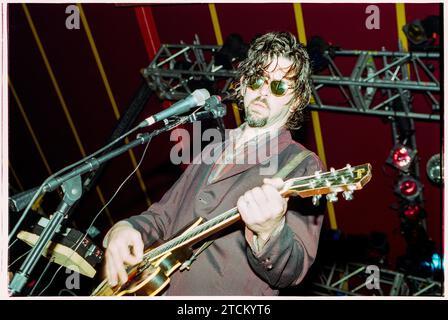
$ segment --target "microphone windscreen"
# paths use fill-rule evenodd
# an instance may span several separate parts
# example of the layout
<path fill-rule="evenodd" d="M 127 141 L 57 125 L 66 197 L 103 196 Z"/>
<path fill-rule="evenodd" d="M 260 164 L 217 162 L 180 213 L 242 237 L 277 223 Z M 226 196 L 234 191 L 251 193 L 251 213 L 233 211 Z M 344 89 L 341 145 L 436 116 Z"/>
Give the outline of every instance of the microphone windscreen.
<path fill-rule="evenodd" d="M 9 209 L 14 212 L 18 212 L 25 208 L 29 203 L 34 196 L 34 195 L 39 188 L 40 187 L 35 187 L 35 188 L 28 190 L 22 192 L 12 196 L 9 199 Z"/>
<path fill-rule="evenodd" d="M 201 106 L 204 105 L 206 100 L 210 98 L 210 94 L 207 89 L 196 89 L 192 94 L 197 103 L 197 106 Z"/>

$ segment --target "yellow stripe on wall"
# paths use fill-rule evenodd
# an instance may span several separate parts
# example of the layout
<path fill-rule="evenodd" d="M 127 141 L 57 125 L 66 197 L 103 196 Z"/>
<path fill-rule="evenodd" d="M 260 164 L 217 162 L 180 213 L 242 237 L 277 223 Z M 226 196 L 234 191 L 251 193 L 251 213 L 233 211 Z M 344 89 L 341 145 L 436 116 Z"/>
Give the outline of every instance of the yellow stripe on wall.
<path fill-rule="evenodd" d="M 404 51 L 408 51 L 408 40 L 405 34 L 401 28 L 405 26 L 406 22 L 405 7 L 405 3 L 396 3 L 395 5 L 396 9 L 397 27 L 398 35 Z"/>
<path fill-rule="evenodd" d="M 40 53 L 44 62 L 46 68 L 63 110 L 69 124 L 71 130 L 74 136 L 79 149 L 83 157 L 87 156 L 86 155 L 84 148 L 80 140 L 79 136 L 75 127 L 69 111 L 60 89 L 59 85 L 56 79 L 40 39 L 26 4 L 22 4 L 23 9 L 28 23 L 30 27 Z M 101 190 L 97 185 L 96 190 L 102 204 L 105 205 L 105 200 Z M 113 224 L 113 220 L 107 207 L 106 206 L 105 211 L 110 223 Z"/>
<path fill-rule="evenodd" d="M 405 3 L 396 3 L 395 6 L 396 10 L 397 30 L 399 39 L 402 45 L 402 47 L 403 51 L 408 52 L 408 46 L 409 48 L 408 40 L 405 34 L 402 29 L 406 24 Z M 407 66 L 407 70 L 409 77 L 410 75 L 411 69 L 409 63 Z"/>
<path fill-rule="evenodd" d="M 216 39 L 218 45 L 223 45 L 223 41 L 219 20 L 217 14 L 216 7 L 214 3 L 210 3 L 209 5 L 208 3 L 211 18 Z M 241 125 L 241 121 L 240 112 L 238 107 L 236 103 L 232 103 L 232 109 L 234 116 L 236 124 L 238 127 Z"/>
<path fill-rule="evenodd" d="M 326 168 L 327 165 L 324 146 L 321 128 L 320 122 L 319 115 L 316 111 L 311 111 L 312 120 L 314 133 L 317 147 L 317 152 L 319 157 L 322 161 Z M 300 3 L 294 3 L 293 5 L 299 41 L 306 46 L 307 42 L 306 35 L 303 16 L 302 8 Z M 333 203 L 327 201 L 327 206 L 330 223 L 330 229 L 337 230 L 337 225 Z M 315 98 L 311 97 L 311 103 L 314 104 L 314 99 Z"/>
<path fill-rule="evenodd" d="M 70 114 L 67 107 L 66 103 L 62 95 L 61 91 L 54 74 L 49 62 L 46 54 L 41 42 L 34 24 L 26 4 L 22 4 L 23 9 L 39 50 L 44 61 L 44 63 L 51 80 L 68 122 L 82 155 L 85 156 L 86 154 Z"/>
<path fill-rule="evenodd" d="M 51 170 L 45 155 L 37 138 L 29 120 L 21 102 L 13 85 L 9 77 L 8 78 L 8 84 L 16 102 L 19 108 L 20 112 L 31 135 L 33 141 L 44 164 L 47 171 L 49 175 L 52 175 L 52 170 Z"/>
<path fill-rule="evenodd" d="M 24 191 L 24 190 L 23 186 L 14 169 L 9 161 L 8 160 L 8 165 L 11 172 L 20 190 L 20 191 Z"/>
<path fill-rule="evenodd" d="M 295 19 L 297 28 L 297 32 L 299 39 L 300 42 L 306 46 L 307 42 L 305 30 L 302 8 L 300 3 L 295 3 L 293 4 Z"/>
<path fill-rule="evenodd" d="M 113 94 L 106 74 L 99 54 L 91 31 L 84 12 L 83 8 L 81 4 L 77 4 L 80 11 L 81 19 L 96 62 L 104 85 L 106 89 L 107 94 L 111 103 L 116 119 L 119 120 L 120 118 L 120 113 L 115 99 Z M 136 175 L 138 179 L 140 187 L 144 194 L 147 205 L 150 206 L 151 202 L 149 197 L 147 193 L 147 189 L 140 171 L 138 168 L 136 171 Z M 137 168 L 137 163 L 135 155 L 132 150 L 128 150 L 129 155 L 134 169 Z M 124 142 L 129 143 L 128 137 Z"/>
<path fill-rule="evenodd" d="M 211 17 L 217 43 L 219 45 L 223 45 L 223 41 L 222 37 L 221 30 L 218 17 L 217 15 L 216 8 L 214 3 L 209 3 L 211 4 L 208 4 Z"/>
<path fill-rule="evenodd" d="M 238 127 L 242 124 L 241 123 L 240 111 L 236 103 L 232 103 L 232 108 L 234 115 L 236 123 Z"/>

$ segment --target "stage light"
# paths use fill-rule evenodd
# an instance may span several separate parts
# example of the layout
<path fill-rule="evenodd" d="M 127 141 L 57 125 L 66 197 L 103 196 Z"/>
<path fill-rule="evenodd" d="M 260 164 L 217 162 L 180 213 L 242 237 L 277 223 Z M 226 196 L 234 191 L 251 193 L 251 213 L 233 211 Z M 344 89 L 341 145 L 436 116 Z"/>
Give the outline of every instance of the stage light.
<path fill-rule="evenodd" d="M 415 44 L 420 44 L 427 40 L 428 39 L 426 35 L 426 33 L 421 21 L 417 19 L 410 23 L 405 25 L 403 28 L 403 30 L 405 34 L 410 41 Z"/>
<path fill-rule="evenodd" d="M 413 161 L 416 155 L 417 151 L 410 148 L 404 145 L 400 144 L 396 144 L 392 150 L 386 162 L 396 168 L 405 172 L 407 172 Z"/>
<path fill-rule="evenodd" d="M 433 254 L 431 258 L 432 262 L 432 266 L 434 271 L 441 270 L 443 269 L 443 266 L 441 256 L 437 253 L 433 253 Z"/>
<path fill-rule="evenodd" d="M 410 51 L 419 51 L 438 50 L 440 46 L 436 43 L 441 30 L 440 17 L 432 15 L 427 17 L 423 20 L 417 19 L 407 24 L 403 27 L 403 31 L 410 42 Z"/>
<path fill-rule="evenodd" d="M 220 65 L 225 69 L 230 70 L 234 69 L 234 65 L 243 60 L 247 57 L 248 49 L 249 48 L 248 44 L 244 43 L 242 36 L 235 33 L 231 33 L 225 40 L 221 48 L 215 55 L 215 64 Z"/>
<path fill-rule="evenodd" d="M 419 217 L 421 212 L 420 207 L 416 204 L 409 204 L 404 207 L 403 214 L 406 218 L 412 221 L 416 221 Z"/>
<path fill-rule="evenodd" d="M 413 200 L 417 198 L 420 194 L 422 190 L 422 185 L 418 180 L 411 176 L 406 175 L 399 179 L 395 187 L 395 191 L 398 195 L 407 200 Z"/>
<path fill-rule="evenodd" d="M 337 46 L 335 46 L 325 40 L 319 36 L 313 36 L 308 42 L 306 49 L 310 59 L 313 73 L 317 74 L 323 71 L 328 68 L 329 62 L 328 58 L 324 55 L 326 51 L 332 59 L 335 55 L 336 50 L 337 51 L 341 49 Z"/>
<path fill-rule="evenodd" d="M 307 51 L 311 61 L 313 73 L 319 73 L 327 68 L 329 63 L 328 59 L 324 56 L 324 52 L 328 50 L 329 45 L 324 39 L 319 36 L 313 36 L 309 42 L 307 47 Z"/>
<path fill-rule="evenodd" d="M 440 255 L 438 253 L 434 252 L 429 258 L 421 262 L 420 265 L 421 273 L 427 277 L 437 277 L 443 270 L 442 260 Z"/>
<path fill-rule="evenodd" d="M 441 163 L 440 154 L 434 154 L 428 161 L 426 166 L 426 170 L 428 177 L 430 181 L 436 184 L 441 184 L 442 180 L 441 167 Z"/>

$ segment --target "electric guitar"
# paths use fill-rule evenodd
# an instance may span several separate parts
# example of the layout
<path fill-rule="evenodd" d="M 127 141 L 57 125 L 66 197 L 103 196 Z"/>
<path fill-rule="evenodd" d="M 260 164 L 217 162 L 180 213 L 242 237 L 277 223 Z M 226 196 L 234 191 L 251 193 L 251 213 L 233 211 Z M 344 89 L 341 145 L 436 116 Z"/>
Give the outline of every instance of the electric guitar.
<path fill-rule="evenodd" d="M 170 275 L 178 269 L 192 254 L 191 246 L 239 220 L 240 215 L 235 207 L 205 222 L 201 217 L 184 232 L 159 246 L 148 250 L 144 254 L 141 263 L 127 268 L 128 281 L 124 284 L 113 287 L 109 286 L 107 279 L 103 280 L 99 286 L 93 291 L 92 296 L 121 296 L 125 295 L 148 296 L 154 296 L 160 293 L 170 282 Z M 328 172 L 317 172 L 313 175 L 286 180 L 284 188 L 280 192 L 283 197 L 297 196 L 304 197 L 312 197 L 313 205 L 318 205 L 320 197 L 325 194 L 328 201 L 333 202 L 337 201 L 337 194 L 341 192 L 345 200 L 352 200 L 354 191 L 362 189 L 371 179 L 371 164 L 364 164 L 353 167 L 349 165 L 339 170 L 332 169 Z"/>

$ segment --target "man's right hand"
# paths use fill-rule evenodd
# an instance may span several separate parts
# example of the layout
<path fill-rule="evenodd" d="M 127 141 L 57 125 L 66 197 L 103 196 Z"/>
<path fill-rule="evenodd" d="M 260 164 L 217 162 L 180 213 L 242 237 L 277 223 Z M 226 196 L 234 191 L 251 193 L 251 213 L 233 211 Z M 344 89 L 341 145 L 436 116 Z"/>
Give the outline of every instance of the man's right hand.
<path fill-rule="evenodd" d="M 125 267 L 127 265 L 134 265 L 142 261 L 144 246 L 141 234 L 127 222 L 121 221 L 114 225 L 106 236 L 105 242 L 107 247 L 105 255 L 105 272 L 110 286 L 115 286 L 119 283 L 123 284 L 128 281 L 128 276 Z"/>

